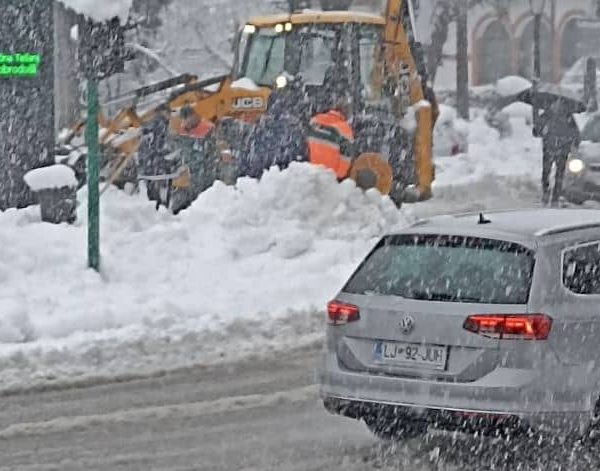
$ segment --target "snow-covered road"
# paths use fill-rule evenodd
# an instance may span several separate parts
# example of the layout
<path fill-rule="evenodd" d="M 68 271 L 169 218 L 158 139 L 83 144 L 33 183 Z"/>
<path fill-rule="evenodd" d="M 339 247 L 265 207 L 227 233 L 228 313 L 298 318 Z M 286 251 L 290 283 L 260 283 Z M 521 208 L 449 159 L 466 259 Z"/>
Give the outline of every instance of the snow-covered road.
<path fill-rule="evenodd" d="M 589 453 L 552 453 L 548 459 L 523 446 L 515 455 L 510 444 L 459 438 L 457 444 L 447 436 L 431 436 L 426 443 L 414 441 L 402 446 L 385 445 L 373 439 L 362 424 L 328 415 L 318 402 L 314 377 L 320 346 L 320 317 L 315 313 L 305 325 L 306 346 L 287 349 L 281 337 L 276 351 L 210 366 L 200 365 L 177 371 L 118 382 L 89 378 L 82 380 L 82 387 L 69 387 L 65 381 L 53 387 L 6 395 L 0 401 L 0 470 L 223 470 L 298 470 L 381 470 L 486 469 L 514 469 L 514 460 L 533 463 L 531 469 L 546 468 L 575 463 L 591 465 Z M 414 206 L 411 210 L 416 216 L 426 216 L 456 208 L 461 211 L 535 205 L 538 197 L 535 185 L 512 178 L 481 183 L 490 191 L 486 198 L 471 198 L 467 204 L 464 198 L 474 187 L 445 188 L 430 202 Z M 240 336 L 228 338 L 232 350 Z M 286 318 L 279 321 L 281 330 L 285 330 Z M 292 331 L 299 327 L 299 323 L 288 327 Z"/>
<path fill-rule="evenodd" d="M 137 470 L 238 471 L 365 471 L 374 469 L 387 471 L 480 470 L 520 470 L 599 469 L 600 459 L 593 450 L 553 443 L 541 443 L 521 437 L 513 441 L 471 438 L 433 433 L 424 441 L 415 440 L 399 446 L 376 441 L 361 423 L 328 415 L 318 401 L 313 373 L 318 360 L 319 343 L 303 348 L 218 366 L 186 369 L 150 378 L 77 389 L 39 391 L 28 394 L 3 397 L 0 401 L 0 470 L 55 471 Z"/>

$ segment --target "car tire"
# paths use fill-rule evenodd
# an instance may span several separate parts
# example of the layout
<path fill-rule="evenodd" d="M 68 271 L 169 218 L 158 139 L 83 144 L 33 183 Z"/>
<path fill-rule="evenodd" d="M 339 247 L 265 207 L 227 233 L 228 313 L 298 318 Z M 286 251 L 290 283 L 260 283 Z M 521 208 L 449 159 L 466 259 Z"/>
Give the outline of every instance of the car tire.
<path fill-rule="evenodd" d="M 582 205 L 587 201 L 587 199 L 582 197 L 569 197 L 568 200 L 571 203 L 575 205 L 581 206 Z"/>
<path fill-rule="evenodd" d="M 600 397 L 596 402 L 592 415 L 591 421 L 583 434 L 579 438 L 584 444 L 591 446 L 596 447 L 600 446 Z"/>
<path fill-rule="evenodd" d="M 428 423 L 423 421 L 411 420 L 401 417 L 392 418 L 383 416 L 371 416 L 363 418 L 368 429 L 378 438 L 385 441 L 402 441 L 417 438 L 426 435 L 428 430 Z"/>

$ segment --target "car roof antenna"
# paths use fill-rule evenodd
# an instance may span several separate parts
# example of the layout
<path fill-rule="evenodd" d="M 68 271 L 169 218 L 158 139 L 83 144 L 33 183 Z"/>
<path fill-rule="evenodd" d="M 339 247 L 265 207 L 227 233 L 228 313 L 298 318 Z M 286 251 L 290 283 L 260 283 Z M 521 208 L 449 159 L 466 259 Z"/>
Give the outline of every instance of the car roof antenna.
<path fill-rule="evenodd" d="M 480 212 L 478 224 L 482 225 L 486 224 L 490 224 L 491 222 L 491 220 L 485 218 L 484 214 Z"/>

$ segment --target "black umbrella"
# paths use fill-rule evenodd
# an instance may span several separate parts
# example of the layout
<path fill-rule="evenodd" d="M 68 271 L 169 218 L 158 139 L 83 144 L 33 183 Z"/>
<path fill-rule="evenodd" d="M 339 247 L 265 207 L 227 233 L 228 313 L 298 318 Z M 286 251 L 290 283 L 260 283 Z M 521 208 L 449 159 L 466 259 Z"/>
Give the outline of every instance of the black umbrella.
<path fill-rule="evenodd" d="M 533 87 L 522 92 L 517 95 L 517 100 L 532 105 L 537 105 L 538 108 L 547 109 L 559 100 L 562 109 L 567 112 L 572 113 L 581 113 L 586 111 L 586 107 L 584 103 L 577 94 L 569 90 L 553 84 L 539 84 L 537 90 Z"/>

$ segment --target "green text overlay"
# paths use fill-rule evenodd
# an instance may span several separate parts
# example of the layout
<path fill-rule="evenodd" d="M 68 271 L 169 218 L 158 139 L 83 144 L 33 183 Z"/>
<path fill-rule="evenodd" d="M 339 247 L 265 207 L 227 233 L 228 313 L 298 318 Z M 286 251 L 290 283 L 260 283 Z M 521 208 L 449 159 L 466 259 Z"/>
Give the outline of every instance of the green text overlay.
<path fill-rule="evenodd" d="M 0 77 L 30 77 L 35 76 L 38 74 L 41 58 L 39 54 L 31 53 L 16 53 L 12 54 L 0 53 Z"/>

